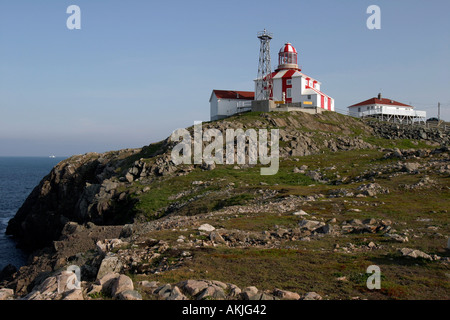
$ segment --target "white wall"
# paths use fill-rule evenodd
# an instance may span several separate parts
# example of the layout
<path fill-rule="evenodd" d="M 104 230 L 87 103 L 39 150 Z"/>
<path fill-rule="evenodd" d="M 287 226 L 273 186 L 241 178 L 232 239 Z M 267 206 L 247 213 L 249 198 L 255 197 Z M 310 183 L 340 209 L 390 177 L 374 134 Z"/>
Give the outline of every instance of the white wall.
<path fill-rule="evenodd" d="M 237 104 L 239 100 L 233 99 L 219 99 L 218 104 L 218 115 L 221 115 L 230 116 L 236 113 L 237 113 Z"/>
<path fill-rule="evenodd" d="M 281 101 L 283 100 L 282 91 L 282 79 L 280 78 L 275 78 L 277 79 L 273 79 L 273 100 L 276 101 Z"/>
<path fill-rule="evenodd" d="M 210 102 L 210 118 L 211 120 L 215 119 L 215 118 L 218 114 L 218 102 L 217 98 L 213 92 Z"/>
<path fill-rule="evenodd" d="M 320 95 L 316 94 L 311 94 L 311 99 L 308 99 L 308 95 L 304 94 L 306 95 L 301 95 L 300 100 L 300 102 L 308 101 L 312 102 L 312 105 L 310 106 L 318 106 L 318 103 L 320 103 Z"/>
<path fill-rule="evenodd" d="M 302 77 L 293 77 L 292 80 L 292 100 L 295 104 L 295 102 L 300 102 L 301 100 L 301 94 L 303 90 L 302 83 Z"/>

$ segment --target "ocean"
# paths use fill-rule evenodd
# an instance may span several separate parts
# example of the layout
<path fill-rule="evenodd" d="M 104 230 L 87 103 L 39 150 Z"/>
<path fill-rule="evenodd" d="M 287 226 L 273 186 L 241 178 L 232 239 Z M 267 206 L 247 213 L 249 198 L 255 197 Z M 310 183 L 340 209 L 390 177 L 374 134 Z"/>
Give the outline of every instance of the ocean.
<path fill-rule="evenodd" d="M 10 237 L 5 235 L 6 228 L 9 220 L 14 216 L 17 211 L 34 188 L 51 170 L 56 164 L 65 159 L 60 157 L 55 158 L 43 157 L 0 157 L 0 271 L 8 264 L 14 265 L 18 268 L 26 264 L 27 257 L 25 253 L 16 248 L 16 244 Z"/>

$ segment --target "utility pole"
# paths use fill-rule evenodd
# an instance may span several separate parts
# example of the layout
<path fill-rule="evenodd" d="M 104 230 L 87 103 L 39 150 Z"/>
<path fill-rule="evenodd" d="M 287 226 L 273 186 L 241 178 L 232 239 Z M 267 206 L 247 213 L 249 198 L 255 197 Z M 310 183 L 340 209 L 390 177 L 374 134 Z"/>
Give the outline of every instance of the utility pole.
<path fill-rule="evenodd" d="M 438 122 L 440 122 L 440 102 L 438 102 Z"/>

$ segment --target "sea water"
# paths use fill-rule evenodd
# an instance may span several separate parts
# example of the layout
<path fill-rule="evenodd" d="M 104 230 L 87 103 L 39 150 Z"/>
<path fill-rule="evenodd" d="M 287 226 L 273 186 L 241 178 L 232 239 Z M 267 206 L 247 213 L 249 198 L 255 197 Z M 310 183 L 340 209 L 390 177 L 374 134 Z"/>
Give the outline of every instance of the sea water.
<path fill-rule="evenodd" d="M 27 254 L 16 247 L 15 241 L 5 234 L 9 219 L 13 218 L 17 211 L 31 192 L 56 164 L 65 159 L 60 157 L 55 158 L 43 157 L 0 157 L 0 272 L 7 264 L 12 264 L 18 268 L 26 264 Z"/>

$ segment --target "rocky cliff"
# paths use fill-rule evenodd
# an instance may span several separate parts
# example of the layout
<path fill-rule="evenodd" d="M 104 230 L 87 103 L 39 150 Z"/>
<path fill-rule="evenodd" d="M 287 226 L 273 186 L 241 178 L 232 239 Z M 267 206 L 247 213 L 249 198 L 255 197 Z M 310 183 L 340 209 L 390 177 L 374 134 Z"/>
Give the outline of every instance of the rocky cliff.
<path fill-rule="evenodd" d="M 365 252 L 369 250 L 386 253 L 384 242 L 403 243 L 408 236 L 395 230 L 403 229 L 386 210 L 397 210 L 397 193 L 410 198 L 413 204 L 418 191 L 430 194 L 422 208 L 439 213 L 435 221 L 447 221 L 437 200 L 447 195 L 450 169 L 448 162 L 448 134 L 435 129 L 412 128 L 376 122 L 366 122 L 331 112 L 315 115 L 300 113 L 249 113 L 218 121 L 203 123 L 203 129 L 280 128 L 280 171 L 275 176 L 261 176 L 256 165 L 173 165 L 170 154 L 175 143 L 169 138 L 142 148 L 73 156 L 55 166 L 33 191 L 8 225 L 7 233 L 13 235 L 25 249 L 37 250 L 31 257 L 30 263 L 8 278 L 7 285 L 15 290 L 15 295 L 38 299 L 53 286 L 54 278 L 68 276 L 60 270 L 71 263 L 81 266 L 82 276 L 89 284 L 76 297 L 96 297 L 112 290 L 101 281 L 126 281 L 118 274 L 138 274 L 145 280 L 153 274 L 175 272 L 174 277 L 184 281 L 187 277 L 172 270 L 187 268 L 195 271 L 205 287 L 201 291 L 212 296 L 238 288 L 230 278 L 223 286 L 205 279 L 206 274 L 195 268 L 208 265 L 215 276 L 227 273 L 213 272 L 222 263 L 231 263 L 234 259 L 221 261 L 222 256 L 241 256 L 245 264 L 246 255 L 239 250 L 246 248 L 253 250 L 266 249 L 264 254 L 254 250 L 255 257 L 282 250 L 287 256 L 278 261 L 289 270 L 295 255 L 291 250 L 311 241 L 328 248 L 331 240 L 369 235 L 372 244 L 338 246 L 331 252 Z M 191 298 L 195 295 L 181 282 L 177 285 L 171 284 L 151 285 L 150 296 Z M 265 287 L 270 291 L 254 291 L 274 299 L 282 288 Z M 132 300 L 148 290 L 143 285 L 138 295 L 130 285 L 127 295 Z M 430 250 L 447 233 L 446 228 L 433 244 L 423 247 Z M 216 225 L 208 230 L 200 228 L 202 222 Z M 320 259 L 313 244 L 309 251 L 316 259 Z M 435 249 L 436 257 L 446 259 L 446 255 Z M 257 279 L 251 277 L 246 285 L 256 285 Z M 349 203 L 360 209 L 348 212 Z M 264 257 L 262 261 L 271 261 L 272 257 Z M 357 239 L 358 243 L 365 242 L 366 238 Z M 389 209 L 382 209 L 391 202 Z"/>

